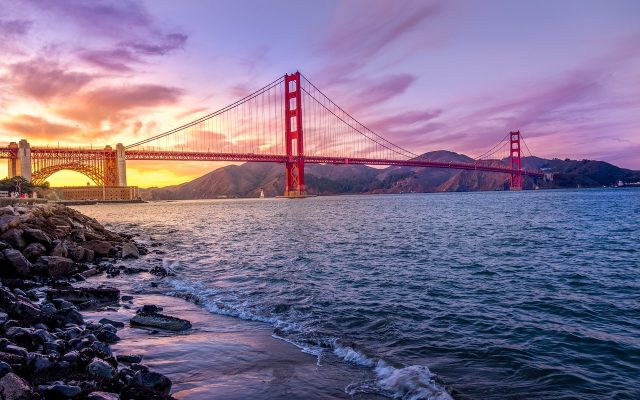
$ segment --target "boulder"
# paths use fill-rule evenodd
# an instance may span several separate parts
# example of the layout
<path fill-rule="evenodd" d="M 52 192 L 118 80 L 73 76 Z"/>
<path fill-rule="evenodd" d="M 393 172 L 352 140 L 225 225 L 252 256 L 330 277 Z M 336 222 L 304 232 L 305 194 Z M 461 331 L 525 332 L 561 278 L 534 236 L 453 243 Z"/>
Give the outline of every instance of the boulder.
<path fill-rule="evenodd" d="M 51 256 L 41 256 L 37 261 L 34 267 L 37 271 L 44 271 L 46 270 L 51 277 L 58 278 L 68 275 L 72 273 L 76 270 L 73 260 L 65 257 Z"/>
<path fill-rule="evenodd" d="M 26 228 L 28 229 L 24 229 L 23 236 L 27 241 L 40 243 L 46 246 L 51 246 L 51 238 L 40 229 Z"/>
<path fill-rule="evenodd" d="M 57 242 L 54 246 L 50 254 L 52 256 L 66 257 L 67 255 L 67 249 L 63 242 Z"/>
<path fill-rule="evenodd" d="M 77 262 L 81 262 L 85 260 L 85 252 L 89 250 L 75 244 L 69 243 L 67 246 L 67 257 Z"/>
<path fill-rule="evenodd" d="M 6 363 L 10 365 L 20 365 L 25 363 L 26 362 L 26 358 L 22 356 L 15 354 L 2 351 L 0 351 L 0 363 Z"/>
<path fill-rule="evenodd" d="M 120 396 L 118 394 L 114 393 L 98 391 L 90 393 L 87 397 L 91 400 L 120 400 Z"/>
<path fill-rule="evenodd" d="M 150 389 L 168 395 L 171 389 L 172 384 L 169 378 L 161 374 L 156 372 L 144 371 L 138 371 L 134 377 L 134 383 L 138 386 Z"/>
<path fill-rule="evenodd" d="M 173 331 L 183 331 L 191 328 L 191 323 L 186 320 L 162 314 L 158 313 L 150 313 L 140 312 L 133 317 L 130 321 L 130 324 L 133 325 L 157 328 Z"/>
<path fill-rule="evenodd" d="M 0 398 L 6 400 L 31 400 L 35 398 L 35 394 L 27 382 L 14 373 L 10 372 L 0 378 Z"/>
<path fill-rule="evenodd" d="M 8 363 L 0 361 L 0 378 L 13 371 L 11 367 Z"/>
<path fill-rule="evenodd" d="M 114 378 L 115 372 L 112 366 L 106 362 L 98 358 L 94 358 L 91 362 L 87 367 L 87 372 L 91 375 L 97 378 L 109 380 Z"/>
<path fill-rule="evenodd" d="M 0 287 L 0 306 L 13 318 L 22 319 L 26 319 L 30 321 L 34 321 L 41 322 L 43 315 L 39 308 L 27 299 L 17 296 L 9 291 L 8 288 Z"/>
<path fill-rule="evenodd" d="M 117 321 L 112 320 L 105 318 L 103 318 L 98 321 L 98 322 L 103 325 L 109 324 L 110 325 L 117 328 L 124 328 L 124 323 Z"/>
<path fill-rule="evenodd" d="M 81 244 L 84 248 L 91 250 L 95 253 L 96 256 L 105 257 L 110 255 L 115 250 L 111 243 L 107 241 L 99 240 L 90 240 L 92 241 L 85 242 Z"/>
<path fill-rule="evenodd" d="M 119 363 L 134 364 L 140 363 L 142 360 L 142 356 L 138 355 L 118 355 L 116 358 Z"/>
<path fill-rule="evenodd" d="M 29 261 L 34 262 L 41 256 L 46 255 L 46 249 L 44 245 L 40 243 L 31 243 L 25 247 L 22 253 Z"/>
<path fill-rule="evenodd" d="M 73 288 L 51 289 L 44 290 L 48 299 L 60 298 L 75 303 L 83 303 L 88 301 L 95 300 L 102 302 L 118 302 L 120 293 L 118 289 L 110 287 L 82 287 L 80 288 Z"/>
<path fill-rule="evenodd" d="M 31 276 L 32 272 L 32 267 L 31 263 L 27 260 L 19 250 L 13 249 L 4 249 L 3 254 L 9 268 L 8 272 L 10 276 L 16 276 L 25 278 Z M 6 275 L 3 272 L 2 275 Z"/>
<path fill-rule="evenodd" d="M 127 258 L 131 258 L 138 259 L 140 255 L 137 246 L 131 242 L 127 242 L 123 244 L 122 249 L 122 258 L 127 259 Z"/>
<path fill-rule="evenodd" d="M 0 215 L 0 232 L 4 232 L 6 231 L 11 227 L 16 226 L 19 222 L 19 217 L 16 216 L 11 214 L 2 214 L 4 215 Z"/>
<path fill-rule="evenodd" d="M 23 230 L 15 228 L 8 230 L 0 236 L 0 239 L 4 240 L 10 245 L 15 248 L 21 249 L 26 247 L 27 243 L 23 235 Z"/>
<path fill-rule="evenodd" d="M 44 393 L 47 398 L 64 399 L 69 398 L 73 398 L 79 395 L 83 391 L 79 386 L 60 384 L 55 384 L 48 387 L 44 390 Z"/>

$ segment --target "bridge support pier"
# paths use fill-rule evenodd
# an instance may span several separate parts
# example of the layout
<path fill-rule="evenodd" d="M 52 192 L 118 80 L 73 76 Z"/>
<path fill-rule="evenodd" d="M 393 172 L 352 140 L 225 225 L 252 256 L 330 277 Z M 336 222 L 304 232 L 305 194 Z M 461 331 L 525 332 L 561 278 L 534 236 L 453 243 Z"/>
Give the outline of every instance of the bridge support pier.
<path fill-rule="evenodd" d="M 32 173 L 31 152 L 31 148 L 29 143 L 25 139 L 21 139 L 18 144 L 18 149 L 16 162 L 17 164 L 17 175 L 21 176 L 31 183 L 32 180 Z"/>
<path fill-rule="evenodd" d="M 300 81 L 300 72 L 285 75 L 285 143 L 287 160 L 285 163 L 286 171 L 285 180 L 285 197 L 298 197 L 305 196 L 306 190 L 304 180 L 304 157 L 303 136 L 302 113 L 302 102 Z"/>
<path fill-rule="evenodd" d="M 126 171 L 125 146 L 121 143 L 116 144 L 116 162 L 117 172 L 118 186 L 127 186 Z"/>
<path fill-rule="evenodd" d="M 15 157 L 9 156 L 8 160 L 7 158 L 8 164 L 8 178 L 12 178 L 18 175 L 18 167 L 17 158 Z M 10 155 L 14 153 L 17 157 L 18 148 L 18 144 L 15 142 L 10 142 L 9 147 L 8 145 L 10 152 L 9 150 Z"/>

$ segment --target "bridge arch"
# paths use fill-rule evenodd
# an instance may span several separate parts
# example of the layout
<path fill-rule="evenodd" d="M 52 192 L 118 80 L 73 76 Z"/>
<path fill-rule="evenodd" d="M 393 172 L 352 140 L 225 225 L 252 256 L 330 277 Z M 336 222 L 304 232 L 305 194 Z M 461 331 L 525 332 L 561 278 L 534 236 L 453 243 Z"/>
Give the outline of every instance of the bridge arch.
<path fill-rule="evenodd" d="M 75 151 L 71 150 L 40 148 L 32 150 L 31 159 L 31 182 L 37 185 L 44 184 L 49 177 L 55 173 L 64 170 L 71 170 L 82 174 L 86 176 L 99 186 L 114 186 L 118 185 L 118 175 L 116 157 L 115 152 L 108 146 L 103 150 Z"/>
<path fill-rule="evenodd" d="M 89 166 L 70 164 L 60 164 L 58 165 L 48 166 L 32 173 L 32 183 L 36 185 L 44 184 L 49 177 L 58 172 L 65 170 L 69 170 L 80 173 L 92 180 L 96 185 L 100 186 L 105 185 L 105 181 L 104 176 L 101 175 L 101 172 Z"/>

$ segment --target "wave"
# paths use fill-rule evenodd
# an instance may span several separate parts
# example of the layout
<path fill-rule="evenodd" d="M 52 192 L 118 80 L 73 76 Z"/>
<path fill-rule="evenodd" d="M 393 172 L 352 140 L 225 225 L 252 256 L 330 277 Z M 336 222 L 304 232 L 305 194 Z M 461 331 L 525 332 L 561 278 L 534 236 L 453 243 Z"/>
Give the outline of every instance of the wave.
<path fill-rule="evenodd" d="M 436 376 L 424 365 L 414 365 L 396 368 L 381 359 L 370 357 L 357 350 L 353 346 L 345 345 L 338 338 L 330 337 L 323 337 L 319 338 L 311 332 L 302 328 L 299 324 L 273 316 L 265 316 L 252 311 L 242 301 L 237 304 L 222 303 L 211 299 L 222 293 L 219 289 L 208 287 L 199 282 L 194 282 L 178 279 L 164 279 L 171 290 L 166 294 L 171 296 L 183 298 L 201 306 L 211 313 L 235 317 L 242 319 L 267 323 L 277 329 L 272 337 L 284 341 L 297 347 L 303 352 L 317 357 L 317 365 L 321 366 L 321 359 L 328 349 L 342 361 L 373 369 L 375 379 L 351 384 L 345 388 L 345 393 L 352 396 L 359 393 L 366 394 L 376 394 L 395 399 L 408 400 L 452 400 L 451 396 L 444 386 L 436 382 Z M 170 265 L 175 268 L 176 264 Z"/>

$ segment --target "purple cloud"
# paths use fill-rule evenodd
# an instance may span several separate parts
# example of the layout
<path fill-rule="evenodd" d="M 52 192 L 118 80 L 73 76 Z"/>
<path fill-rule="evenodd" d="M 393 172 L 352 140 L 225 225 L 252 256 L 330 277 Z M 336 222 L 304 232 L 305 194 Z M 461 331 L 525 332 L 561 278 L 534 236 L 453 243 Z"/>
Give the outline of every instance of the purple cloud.
<path fill-rule="evenodd" d="M 132 70 L 131 64 L 136 64 L 142 62 L 142 60 L 127 49 L 117 48 L 116 49 L 106 50 L 82 50 L 78 52 L 78 56 L 83 60 L 89 63 L 108 70 L 119 72 L 128 72 Z"/>
<path fill-rule="evenodd" d="M 165 35 L 155 42 L 147 41 L 142 41 L 124 42 L 122 45 L 127 47 L 138 53 L 148 55 L 164 55 L 174 50 L 183 48 L 187 40 L 188 36 L 181 33 L 173 33 Z"/>
<path fill-rule="evenodd" d="M 25 20 L 0 20 L 0 38 L 8 38 L 26 35 L 32 26 L 34 22 Z"/>
<path fill-rule="evenodd" d="M 433 120 L 442 114 L 442 109 L 430 109 L 428 110 L 416 111 L 418 110 L 404 112 L 387 117 L 377 121 L 371 124 L 370 127 L 380 133 L 398 129 L 400 127 L 422 123 Z"/>
<path fill-rule="evenodd" d="M 376 82 L 365 87 L 354 95 L 353 98 L 360 99 L 353 106 L 353 110 L 356 112 L 370 107 L 386 101 L 389 99 L 405 92 L 409 86 L 415 82 L 416 76 L 409 74 L 399 74 L 397 75 L 387 76 Z"/>
<path fill-rule="evenodd" d="M 73 0 L 59 1 L 37 0 L 26 0 L 31 4 L 44 11 L 55 14 L 60 17 L 71 20 L 78 26 L 88 32 L 100 34 L 111 37 L 124 35 L 128 32 L 150 27 L 155 23 L 141 2 L 129 0 L 112 1 L 104 0 Z"/>
<path fill-rule="evenodd" d="M 326 78 L 328 82 L 334 82 L 342 80 L 344 76 L 352 74 L 367 64 L 372 57 L 380 53 L 399 39 L 406 35 L 428 20 L 439 15 L 443 8 L 440 2 L 428 1 L 410 3 L 406 2 L 370 1 L 364 7 L 362 3 L 350 2 L 343 2 L 336 12 L 335 22 L 330 26 L 329 35 L 320 46 L 321 51 L 329 57 L 331 62 L 320 75 Z M 352 17 L 358 15 L 357 19 Z"/>

